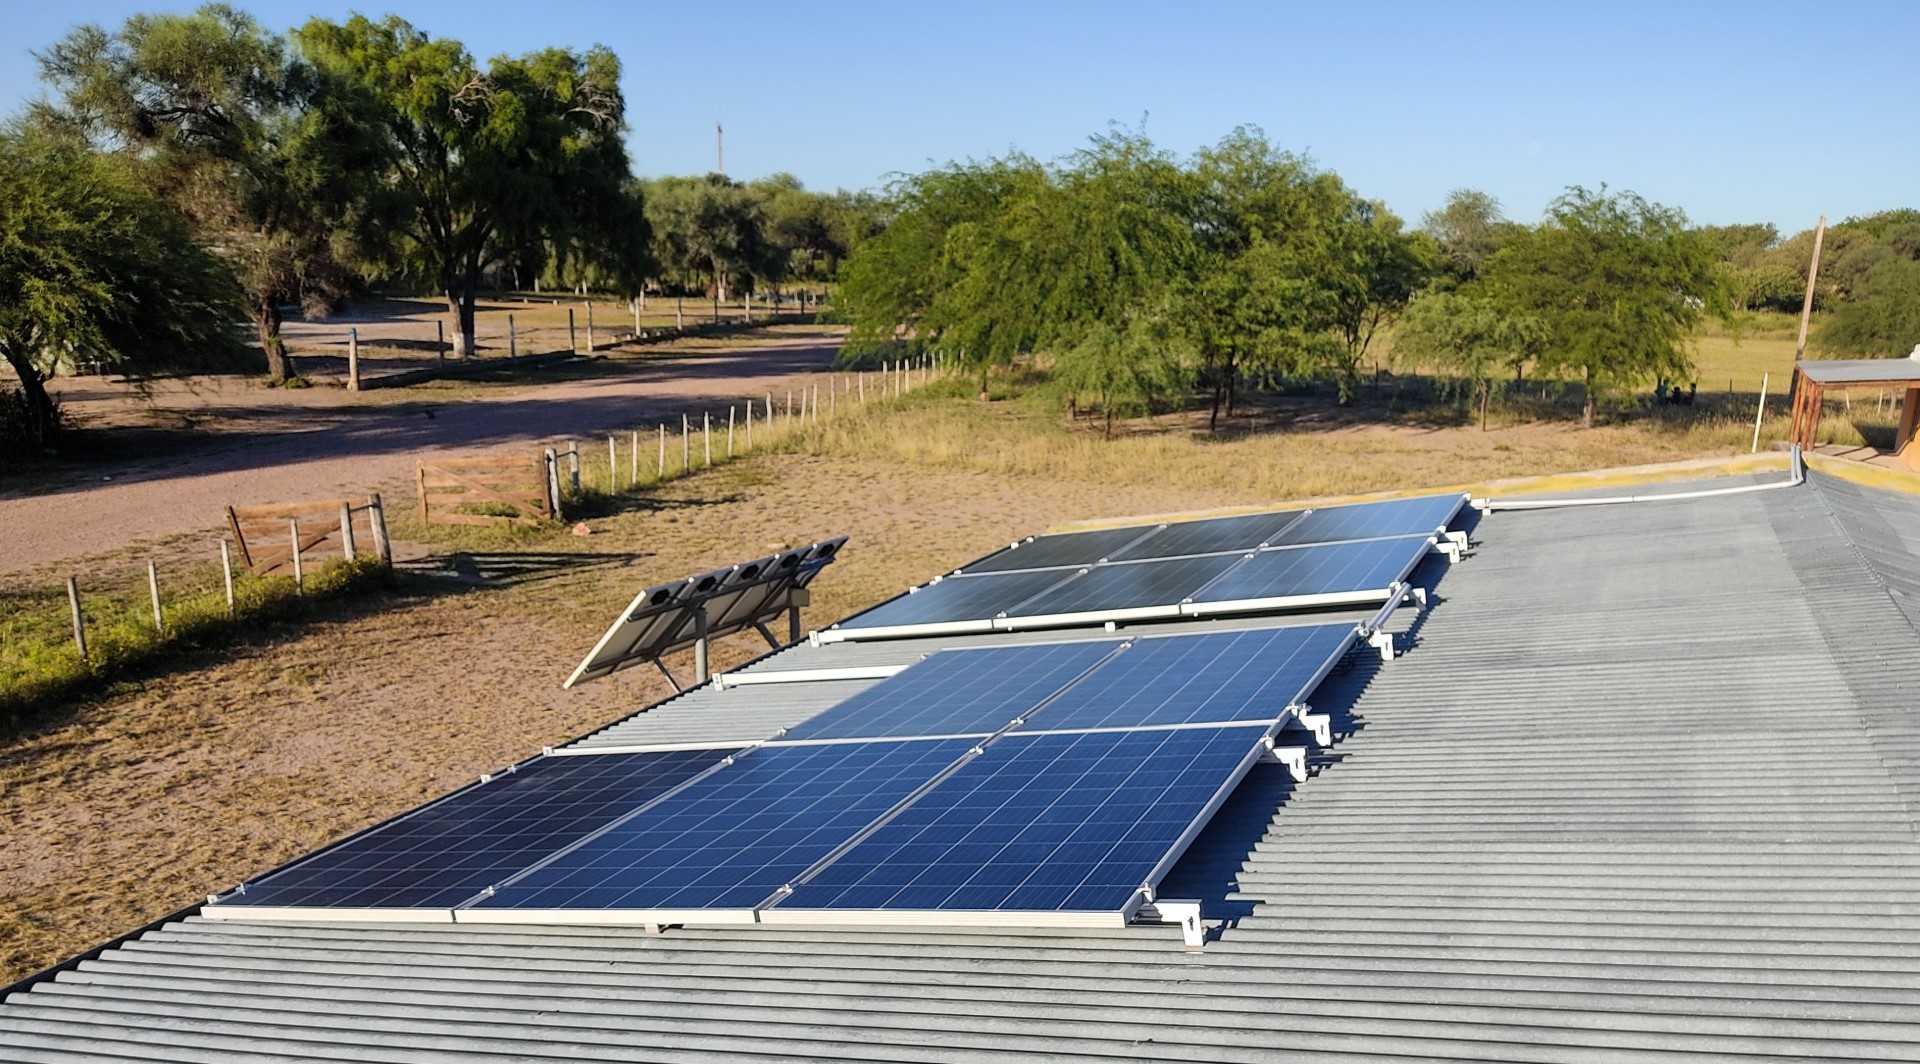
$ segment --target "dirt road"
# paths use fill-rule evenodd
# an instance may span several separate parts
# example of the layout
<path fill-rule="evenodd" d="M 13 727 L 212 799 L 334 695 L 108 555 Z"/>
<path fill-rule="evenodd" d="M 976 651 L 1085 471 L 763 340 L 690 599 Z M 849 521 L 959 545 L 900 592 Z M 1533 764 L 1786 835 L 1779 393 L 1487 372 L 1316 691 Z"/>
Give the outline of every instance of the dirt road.
<path fill-rule="evenodd" d="M 410 498 L 415 459 L 421 455 L 535 444 L 566 437 L 587 439 L 700 410 L 723 412 L 728 404 L 774 392 L 829 366 L 839 342 L 826 331 L 790 329 L 756 344 L 691 348 L 676 358 L 608 359 L 588 375 L 527 385 L 457 389 L 438 399 L 432 389 L 355 394 L 336 389 L 272 391 L 244 378 L 157 385 L 148 403 L 121 386 L 91 378 L 62 382 L 61 397 L 68 412 L 84 423 L 122 425 L 165 441 L 146 454 L 76 466 L 70 478 L 51 477 L 29 490 L 0 493 L 0 574 L 26 570 L 147 540 L 218 526 L 223 506 L 365 494 L 377 490 L 396 498 Z"/>

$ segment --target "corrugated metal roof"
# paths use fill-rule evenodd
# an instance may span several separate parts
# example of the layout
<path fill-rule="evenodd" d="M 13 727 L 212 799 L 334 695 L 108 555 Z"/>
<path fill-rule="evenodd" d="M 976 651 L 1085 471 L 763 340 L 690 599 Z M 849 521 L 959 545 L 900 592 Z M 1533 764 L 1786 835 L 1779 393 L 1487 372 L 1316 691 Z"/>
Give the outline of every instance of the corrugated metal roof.
<path fill-rule="evenodd" d="M 1165 884 L 1165 896 L 1201 897 L 1219 926 L 1203 953 L 1186 953 L 1171 927 L 1076 932 L 720 930 L 271 925 L 185 918 L 137 938 L 0 1005 L 0 1055 L 19 1060 L 719 1060 L 1002 1061 L 1443 1059 L 1577 1061 L 1920 1059 L 1920 850 L 1914 824 L 1920 644 L 1886 574 L 1914 572 L 1910 534 L 1867 528 L 1874 512 L 1897 531 L 1914 503 L 1813 475 L 1811 487 L 1684 502 L 1494 514 L 1480 524 L 1478 555 L 1449 572 L 1393 664 L 1356 656 L 1314 698 L 1345 734 L 1298 787 L 1278 767 L 1257 769 Z M 677 698 L 670 715 L 732 731 L 732 698 L 805 685 L 778 685 Z M 789 650 L 760 667 L 837 652 L 881 650 L 843 646 Z"/>
<path fill-rule="evenodd" d="M 1795 366 L 1809 379 L 1823 384 L 1920 382 L 1920 360 L 1909 357 L 1837 360 L 1802 359 Z"/>

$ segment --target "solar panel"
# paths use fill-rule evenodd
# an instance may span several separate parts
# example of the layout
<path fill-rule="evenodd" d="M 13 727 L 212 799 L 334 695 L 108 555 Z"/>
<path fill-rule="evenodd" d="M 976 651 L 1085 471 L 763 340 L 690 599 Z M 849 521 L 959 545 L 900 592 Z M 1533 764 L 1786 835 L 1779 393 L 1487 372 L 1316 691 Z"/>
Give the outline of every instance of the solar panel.
<path fill-rule="evenodd" d="M 1288 706 L 1303 699 L 1345 652 L 1357 633 L 1352 623 L 1137 639 L 1028 718 L 1021 732 L 1243 721 L 1273 721 L 1283 716 Z"/>
<path fill-rule="evenodd" d="M 1116 552 L 1109 558 L 1113 561 L 1151 559 L 1224 552 L 1247 551 L 1263 545 L 1300 516 L 1301 511 L 1287 511 L 1227 518 L 1169 524 L 1156 534 Z"/>
<path fill-rule="evenodd" d="M 1194 596 L 1188 613 L 1222 612 L 1229 609 L 1247 609 L 1310 604 L 1313 600 L 1354 602 L 1382 599 L 1390 585 L 1404 577 L 1432 547 L 1426 538 L 1401 538 L 1345 543 L 1326 544 L 1260 551 Z"/>
<path fill-rule="evenodd" d="M 717 764 L 730 750 L 691 750 L 587 757 L 545 757 L 462 790 L 252 882 L 212 904 L 207 909 L 272 907 L 340 909 L 450 908 L 612 822 Z"/>
<path fill-rule="evenodd" d="M 1318 509 L 1307 514 L 1272 540 L 1274 546 L 1343 541 L 1385 536 L 1434 533 L 1449 523 L 1465 502 L 1465 495 L 1445 495 Z"/>
<path fill-rule="evenodd" d="M 838 553 L 848 539 L 842 536 L 648 588 L 634 598 L 562 686 L 568 687 L 650 661 L 687 646 L 702 636 L 697 616 L 704 612 L 707 638 L 717 638 L 766 623 L 788 608 L 793 590 L 805 587 Z"/>
<path fill-rule="evenodd" d="M 809 919 L 826 922 L 847 911 L 930 912 L 936 922 L 941 914 L 968 911 L 1109 914 L 1119 923 L 1180 854 L 1199 827 L 1257 758 L 1266 727 L 1242 727 L 1005 736 L 762 913 L 764 919 Z"/>
<path fill-rule="evenodd" d="M 1045 535 L 1025 540 L 964 568 L 960 571 L 971 574 L 1051 567 L 1074 567 L 1092 564 L 1108 557 L 1110 553 L 1154 532 L 1157 525 Z"/>
<path fill-rule="evenodd" d="M 997 731 L 1099 663 L 1122 644 L 1117 640 L 944 651 L 938 652 L 782 734 L 781 741 L 794 740 L 983 734 Z"/>
<path fill-rule="evenodd" d="M 1180 604 L 1196 591 L 1240 563 L 1240 555 L 1217 555 L 1130 563 L 1116 563 L 1094 567 L 1006 611 L 1010 622 L 1002 627 L 1045 623 L 1082 614 L 1114 614 L 1135 618 L 1153 615 L 1176 616 Z"/>
<path fill-rule="evenodd" d="M 698 910 L 751 910 L 938 775 L 971 749 L 972 740 L 932 740 L 763 747 L 750 751 L 722 769 L 497 888 L 492 895 L 461 910 L 460 919 L 528 920 L 554 910 L 628 911 L 656 916 Z"/>
<path fill-rule="evenodd" d="M 972 630 L 989 630 L 993 616 L 1054 585 L 1071 574 L 1059 570 L 952 576 L 925 586 L 911 593 L 884 603 L 837 626 L 843 629 L 863 630 L 863 634 L 877 634 L 883 630 L 972 622 Z"/>

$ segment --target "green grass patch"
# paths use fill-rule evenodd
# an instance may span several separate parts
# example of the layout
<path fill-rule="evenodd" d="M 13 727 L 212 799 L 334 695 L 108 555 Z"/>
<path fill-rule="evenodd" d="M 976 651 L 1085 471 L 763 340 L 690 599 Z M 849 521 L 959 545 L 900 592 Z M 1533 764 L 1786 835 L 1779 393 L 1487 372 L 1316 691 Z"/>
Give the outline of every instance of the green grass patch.
<path fill-rule="evenodd" d="M 385 584 L 390 573 L 373 558 L 349 562 L 336 560 L 307 575 L 301 591 L 290 576 L 236 576 L 234 611 L 229 615 L 223 589 L 197 591 L 163 600 L 164 629 L 156 630 L 145 589 L 84 592 L 81 601 L 88 651 L 84 661 L 74 640 L 65 588 L 0 591 L 0 731 L 13 731 L 54 705 L 79 698 L 137 670 L 164 664 L 169 658 L 227 643 L 267 622 L 294 619 L 319 606 Z"/>

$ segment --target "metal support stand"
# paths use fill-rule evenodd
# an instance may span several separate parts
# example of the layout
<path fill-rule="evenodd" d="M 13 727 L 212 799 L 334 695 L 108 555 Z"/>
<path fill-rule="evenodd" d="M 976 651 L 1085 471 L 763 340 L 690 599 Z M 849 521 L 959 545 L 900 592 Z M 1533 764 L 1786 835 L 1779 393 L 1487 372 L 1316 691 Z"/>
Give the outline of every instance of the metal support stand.
<path fill-rule="evenodd" d="M 795 588 L 789 591 L 788 600 L 789 644 L 798 643 L 802 637 L 801 608 L 810 604 L 810 592 L 804 588 Z"/>
<path fill-rule="evenodd" d="M 704 605 L 692 611 L 695 628 L 695 640 L 693 645 L 695 666 L 695 685 L 707 683 L 709 676 L 709 622 Z"/>
<path fill-rule="evenodd" d="M 684 690 L 677 680 L 661 661 L 656 658 L 651 661 L 658 670 L 668 681 L 673 690 L 677 693 L 680 693 Z"/>

